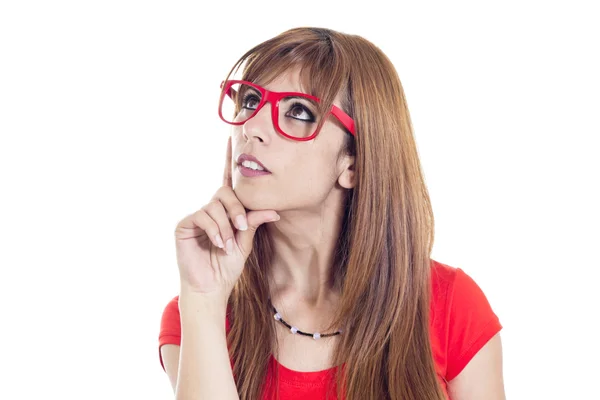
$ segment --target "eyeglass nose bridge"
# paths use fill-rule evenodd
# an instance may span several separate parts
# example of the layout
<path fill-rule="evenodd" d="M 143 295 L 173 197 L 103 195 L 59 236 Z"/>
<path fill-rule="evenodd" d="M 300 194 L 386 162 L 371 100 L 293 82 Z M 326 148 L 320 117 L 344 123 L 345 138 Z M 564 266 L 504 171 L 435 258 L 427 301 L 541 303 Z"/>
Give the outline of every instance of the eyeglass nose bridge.
<path fill-rule="evenodd" d="M 278 124 L 277 119 L 279 118 L 278 113 L 278 106 L 280 99 L 278 98 L 273 98 L 273 93 L 269 92 L 265 90 L 263 98 L 260 104 L 257 108 L 247 120 L 243 122 L 242 126 L 246 126 L 247 123 L 255 118 L 265 107 L 269 102 L 271 107 L 270 113 L 270 117 L 267 117 L 271 124 L 273 128 L 277 133 L 281 133 Z"/>

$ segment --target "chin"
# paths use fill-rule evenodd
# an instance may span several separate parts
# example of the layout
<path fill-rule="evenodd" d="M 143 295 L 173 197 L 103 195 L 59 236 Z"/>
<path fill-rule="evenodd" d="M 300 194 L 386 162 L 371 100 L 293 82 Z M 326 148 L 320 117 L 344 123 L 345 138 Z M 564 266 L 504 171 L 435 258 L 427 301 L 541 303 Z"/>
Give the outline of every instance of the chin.
<path fill-rule="evenodd" d="M 271 191 L 259 190 L 251 185 L 244 182 L 237 182 L 233 187 L 234 192 L 239 200 L 246 209 L 251 210 L 257 210 L 276 209 L 276 206 L 273 201 L 274 197 L 275 197 Z"/>

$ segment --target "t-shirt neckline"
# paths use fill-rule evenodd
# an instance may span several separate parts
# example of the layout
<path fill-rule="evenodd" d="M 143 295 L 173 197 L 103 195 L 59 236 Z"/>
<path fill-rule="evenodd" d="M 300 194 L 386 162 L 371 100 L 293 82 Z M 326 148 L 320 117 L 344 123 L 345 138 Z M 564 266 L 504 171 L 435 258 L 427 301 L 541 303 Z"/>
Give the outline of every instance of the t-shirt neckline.
<path fill-rule="evenodd" d="M 322 385 L 329 379 L 333 378 L 336 371 L 337 367 L 332 367 L 328 369 L 316 371 L 310 371 L 306 372 L 293 370 L 285 366 L 278 361 L 272 353 L 270 356 L 270 361 L 273 367 L 279 368 L 279 379 L 284 382 L 297 384 L 301 383 L 304 385 Z"/>

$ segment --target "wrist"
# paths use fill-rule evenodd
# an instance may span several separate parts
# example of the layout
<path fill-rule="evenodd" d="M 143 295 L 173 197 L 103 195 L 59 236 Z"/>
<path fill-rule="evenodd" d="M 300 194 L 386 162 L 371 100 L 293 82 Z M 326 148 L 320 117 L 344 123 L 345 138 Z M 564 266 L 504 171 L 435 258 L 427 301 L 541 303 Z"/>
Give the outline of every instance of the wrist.
<path fill-rule="evenodd" d="M 201 319 L 212 318 L 216 319 L 218 321 L 224 321 L 227 310 L 228 297 L 218 293 L 201 293 L 194 291 L 189 288 L 182 286 L 179 295 L 179 308 L 182 319 L 188 316 L 192 316 L 196 318 L 200 317 Z"/>

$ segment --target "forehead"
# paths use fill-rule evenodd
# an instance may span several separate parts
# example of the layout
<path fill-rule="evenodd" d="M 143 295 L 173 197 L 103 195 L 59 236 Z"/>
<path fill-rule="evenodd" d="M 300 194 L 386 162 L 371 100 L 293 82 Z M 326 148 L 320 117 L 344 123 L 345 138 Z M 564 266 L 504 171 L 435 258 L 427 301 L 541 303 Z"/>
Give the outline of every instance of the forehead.
<path fill-rule="evenodd" d="M 293 69 L 282 73 L 269 80 L 259 78 L 253 81 L 268 90 L 280 92 L 298 92 L 310 94 L 301 79 L 300 72 L 298 68 Z"/>
<path fill-rule="evenodd" d="M 263 59 L 261 65 L 253 65 L 244 71 L 242 79 L 253 82 L 269 90 L 281 92 L 285 91 L 305 93 L 322 99 L 326 97 L 328 90 L 325 89 L 324 85 L 320 84 L 324 71 L 304 62 L 298 61 L 294 62 L 289 60 L 281 59 L 277 59 L 268 65 Z"/>
<path fill-rule="evenodd" d="M 261 79 L 260 78 L 252 81 L 270 91 L 279 92 L 296 92 L 318 97 L 315 93 L 311 93 L 310 84 L 305 82 L 302 78 L 300 68 L 296 67 L 277 76 L 269 80 Z M 334 100 L 334 104 L 339 107 L 341 107 L 341 96 L 338 92 Z"/>

